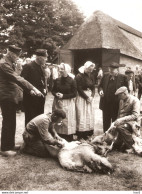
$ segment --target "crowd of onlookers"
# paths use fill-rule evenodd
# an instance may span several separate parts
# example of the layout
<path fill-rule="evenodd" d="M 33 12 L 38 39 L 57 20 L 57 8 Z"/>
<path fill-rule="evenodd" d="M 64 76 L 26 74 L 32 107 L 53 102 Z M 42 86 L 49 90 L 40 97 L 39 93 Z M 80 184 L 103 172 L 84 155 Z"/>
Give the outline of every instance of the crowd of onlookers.
<path fill-rule="evenodd" d="M 117 120 L 119 109 L 119 102 L 118 95 L 115 94 L 118 89 L 122 87 L 127 87 L 120 92 L 126 94 L 126 98 L 128 101 L 127 89 L 130 95 L 137 96 L 140 100 L 142 91 L 142 72 L 137 65 L 136 70 L 132 71 L 130 67 L 126 67 L 125 75 L 120 73 L 119 70 L 120 65 L 115 62 L 110 63 L 109 68 L 109 72 L 105 73 L 101 67 L 97 68 L 94 62 L 86 61 L 78 70 L 78 75 L 73 75 L 70 64 L 62 63 L 59 65 L 47 63 L 48 54 L 45 49 L 37 49 L 32 57 L 24 59 L 19 58 L 21 51 L 20 47 L 10 46 L 7 53 L 1 60 L 0 65 L 0 93 L 1 91 L 0 103 L 2 111 L 3 120 L 2 125 L 1 148 L 3 155 L 15 155 L 14 149 L 16 149 L 15 142 L 16 118 L 17 105 L 24 110 L 25 116 L 25 128 L 26 132 L 24 137 L 25 143 L 35 141 L 35 139 L 42 138 L 42 143 L 49 142 L 54 145 L 55 141 L 51 134 L 49 136 L 49 131 L 55 129 L 57 134 L 56 136 L 58 145 L 61 144 L 60 138 L 64 138 L 68 141 L 74 140 L 74 135 L 77 135 L 78 140 L 82 139 L 86 139 L 94 133 L 95 119 L 95 89 L 97 84 L 100 101 L 99 107 L 102 111 L 103 128 L 104 132 L 108 130 L 111 125 L 111 123 Z M 51 115 L 45 116 L 44 111 L 46 96 L 50 90 L 54 97 L 52 108 L 53 114 Z M 138 116 L 138 105 L 135 110 Z M 60 126 L 58 120 L 63 119 Z M 127 114 L 131 114 L 129 110 Z M 134 101 L 138 102 L 135 98 Z"/>

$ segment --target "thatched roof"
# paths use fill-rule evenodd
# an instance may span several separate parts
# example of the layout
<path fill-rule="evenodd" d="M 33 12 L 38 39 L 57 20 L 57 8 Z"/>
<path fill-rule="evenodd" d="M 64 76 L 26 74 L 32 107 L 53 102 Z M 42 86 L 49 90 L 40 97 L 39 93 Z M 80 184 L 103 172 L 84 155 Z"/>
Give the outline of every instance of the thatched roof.
<path fill-rule="evenodd" d="M 92 16 L 81 25 L 77 32 L 71 39 L 63 48 L 64 49 L 76 50 L 81 49 L 105 48 L 114 49 L 120 49 L 121 54 L 127 55 L 132 57 L 135 58 L 142 60 L 142 53 L 138 47 L 133 43 L 135 42 L 131 40 L 130 36 L 127 36 L 123 31 L 129 32 L 131 34 L 142 40 L 142 33 L 118 21 L 100 11 L 95 11 Z"/>

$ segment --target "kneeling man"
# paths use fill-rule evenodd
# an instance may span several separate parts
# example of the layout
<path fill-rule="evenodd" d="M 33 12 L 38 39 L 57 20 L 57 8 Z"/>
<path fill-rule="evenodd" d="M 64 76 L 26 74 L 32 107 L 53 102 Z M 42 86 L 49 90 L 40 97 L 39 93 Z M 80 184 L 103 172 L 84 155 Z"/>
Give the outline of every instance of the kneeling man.
<path fill-rule="evenodd" d="M 62 118 L 63 120 L 66 116 L 65 112 L 62 110 L 56 109 L 52 114 L 50 113 L 46 114 L 42 114 L 36 117 L 29 122 L 26 126 L 25 130 L 23 134 L 24 143 L 21 150 L 24 154 L 25 153 L 41 157 L 45 157 L 48 156 L 48 152 L 46 148 L 46 145 L 56 145 L 60 147 L 62 147 L 62 138 L 58 136 L 58 135 L 54 128 L 54 125 L 61 125 L 62 123 Z"/>
<path fill-rule="evenodd" d="M 138 98 L 128 93 L 128 89 L 125 87 L 121 87 L 116 91 L 115 95 L 117 95 L 120 100 L 119 104 L 119 108 L 118 117 L 114 123 L 111 124 L 113 125 L 109 128 L 114 128 L 118 135 L 116 142 L 114 144 L 114 148 L 121 150 L 131 149 L 133 144 L 134 144 L 134 140 L 132 134 L 134 133 L 133 124 L 136 122 L 134 121 L 138 122 L 140 114 L 140 102 Z M 135 132 L 137 133 L 136 130 Z"/>

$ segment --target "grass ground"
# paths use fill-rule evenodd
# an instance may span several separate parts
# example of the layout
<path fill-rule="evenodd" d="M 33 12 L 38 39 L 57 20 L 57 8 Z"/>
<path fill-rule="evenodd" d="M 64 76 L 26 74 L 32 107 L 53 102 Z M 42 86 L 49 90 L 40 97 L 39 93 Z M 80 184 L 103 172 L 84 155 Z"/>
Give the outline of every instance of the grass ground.
<path fill-rule="evenodd" d="M 86 174 L 75 172 L 67 171 L 61 168 L 57 160 L 50 158 L 38 158 L 33 156 L 27 155 L 19 154 L 13 158 L 8 158 L 0 156 L 0 190 L 20 190 L 43 191 L 47 190 L 58 191 L 62 190 L 69 191 L 89 191 L 93 190 L 102 191 L 131 191 L 138 191 L 142 190 L 142 158 L 135 155 L 117 152 L 111 152 L 108 156 L 110 161 L 115 167 L 115 171 L 112 175 L 92 174 Z M 17 122 L 16 143 L 22 143 L 22 134 L 24 130 L 24 113 L 19 113 L 21 114 L 17 114 Z M 96 107 L 95 111 L 96 115 L 96 120 L 95 133 L 97 134 L 102 133 L 102 127 L 101 112 L 98 108 L 99 97 L 96 94 Z M 53 98 L 48 94 L 45 107 L 46 112 L 51 111 L 52 102 Z M 0 119 L 0 129 L 1 127 L 1 117 Z"/>

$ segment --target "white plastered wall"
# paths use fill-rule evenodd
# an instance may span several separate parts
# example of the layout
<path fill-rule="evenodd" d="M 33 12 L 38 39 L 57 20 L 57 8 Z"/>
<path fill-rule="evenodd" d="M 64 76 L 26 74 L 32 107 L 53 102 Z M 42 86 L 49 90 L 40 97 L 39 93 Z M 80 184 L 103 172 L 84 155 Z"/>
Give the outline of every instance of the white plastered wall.
<path fill-rule="evenodd" d="M 136 65 L 139 65 L 140 69 L 142 69 L 142 61 L 136 59 L 128 56 L 122 55 L 120 55 L 120 64 L 124 64 L 127 66 L 125 67 L 120 67 L 120 71 L 121 73 L 125 73 L 127 67 L 131 67 L 131 68 L 134 72 L 136 68 Z"/>

